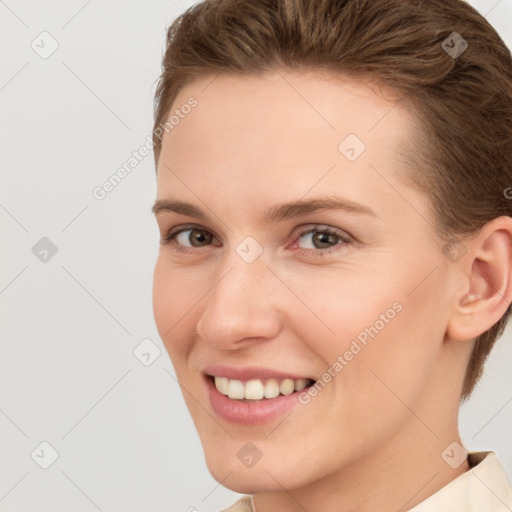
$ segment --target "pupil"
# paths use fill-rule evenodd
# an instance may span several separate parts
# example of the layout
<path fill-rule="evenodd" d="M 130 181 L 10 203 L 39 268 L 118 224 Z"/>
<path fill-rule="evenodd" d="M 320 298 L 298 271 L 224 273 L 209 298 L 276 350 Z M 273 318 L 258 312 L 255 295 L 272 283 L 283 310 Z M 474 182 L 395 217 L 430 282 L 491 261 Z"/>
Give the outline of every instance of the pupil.
<path fill-rule="evenodd" d="M 195 233 L 196 233 L 192 238 L 192 245 L 195 246 L 195 242 L 199 242 L 198 246 L 200 243 L 205 241 L 207 237 L 206 237 L 204 233 L 196 230 Z"/>
<path fill-rule="evenodd" d="M 327 233 L 319 233 L 316 237 L 317 241 L 318 241 L 322 244 L 328 243 L 329 241 L 329 237 L 333 236 Z"/>

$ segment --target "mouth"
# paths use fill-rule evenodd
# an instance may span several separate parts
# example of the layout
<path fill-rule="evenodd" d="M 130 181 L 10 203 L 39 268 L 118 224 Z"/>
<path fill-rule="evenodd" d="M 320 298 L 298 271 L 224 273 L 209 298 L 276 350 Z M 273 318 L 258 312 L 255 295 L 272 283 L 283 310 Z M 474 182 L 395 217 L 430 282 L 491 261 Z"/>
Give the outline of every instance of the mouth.
<path fill-rule="evenodd" d="M 213 384 L 218 392 L 231 399 L 243 402 L 260 402 L 274 399 L 280 396 L 287 396 L 305 389 L 313 385 L 315 381 L 309 378 L 301 378 L 297 379 L 289 378 L 253 378 L 249 380 L 231 379 L 225 376 L 207 375 L 206 376 Z"/>
<path fill-rule="evenodd" d="M 220 418 L 231 423 L 247 426 L 263 425 L 279 418 L 302 402 L 299 396 L 316 383 L 314 379 L 256 367 L 248 368 L 218 366 L 207 368 L 202 372 L 211 407 L 214 413 Z"/>

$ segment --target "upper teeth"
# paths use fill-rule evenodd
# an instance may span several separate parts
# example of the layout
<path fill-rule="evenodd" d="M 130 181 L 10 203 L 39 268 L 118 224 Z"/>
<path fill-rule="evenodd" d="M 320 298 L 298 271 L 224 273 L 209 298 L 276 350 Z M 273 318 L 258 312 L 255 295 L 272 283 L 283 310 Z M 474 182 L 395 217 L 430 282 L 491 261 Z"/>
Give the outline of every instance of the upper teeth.
<path fill-rule="evenodd" d="M 245 383 L 239 380 L 215 376 L 215 385 L 217 390 L 221 393 L 233 399 L 246 399 L 259 400 L 265 398 L 269 399 L 277 397 L 279 394 L 288 395 L 296 391 L 304 389 L 308 383 L 308 379 L 285 379 L 279 382 L 275 378 L 268 379 L 265 383 L 259 379 L 250 380 Z"/>

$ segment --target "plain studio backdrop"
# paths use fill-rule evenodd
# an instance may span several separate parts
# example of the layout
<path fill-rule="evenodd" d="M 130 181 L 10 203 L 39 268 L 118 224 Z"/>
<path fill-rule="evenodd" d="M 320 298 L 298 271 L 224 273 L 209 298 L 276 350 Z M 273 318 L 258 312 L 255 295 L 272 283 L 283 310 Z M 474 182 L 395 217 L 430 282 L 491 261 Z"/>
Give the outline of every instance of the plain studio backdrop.
<path fill-rule="evenodd" d="M 1 242 L 0 302 L 1 320 L 1 421 L 0 511 L 216 511 L 234 502 L 239 495 L 221 487 L 208 473 L 199 439 L 184 403 L 172 366 L 157 333 L 152 312 L 152 274 L 158 250 L 158 229 L 150 210 L 157 193 L 152 152 L 136 163 L 118 185 L 108 192 L 101 186 L 145 144 L 152 128 L 152 100 L 164 46 L 166 26 L 179 14 L 195 3 L 189 0 L 83 1 L 0 0 L 1 32 L 0 98 L 1 104 L 0 202 Z M 463 442 L 471 451 L 495 449 L 512 479 L 512 371 L 512 332 L 509 328 L 497 344 L 487 364 L 485 375 L 470 401 L 461 410 L 460 425 Z M 471 3 L 489 20 L 508 45 L 512 45 L 512 0 L 483 0 Z"/>

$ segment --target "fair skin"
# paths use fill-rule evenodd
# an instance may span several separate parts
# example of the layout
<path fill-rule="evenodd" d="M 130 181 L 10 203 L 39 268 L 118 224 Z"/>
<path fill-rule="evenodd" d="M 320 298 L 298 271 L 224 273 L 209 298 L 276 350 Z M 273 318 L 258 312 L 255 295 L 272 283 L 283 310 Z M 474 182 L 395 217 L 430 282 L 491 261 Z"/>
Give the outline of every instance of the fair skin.
<path fill-rule="evenodd" d="M 162 210 L 155 214 L 162 239 L 173 227 L 191 224 L 207 237 L 193 246 L 198 233 L 191 228 L 160 248 L 155 270 L 153 305 L 157 327 L 173 364 L 188 407 L 202 443 L 209 471 L 222 485 L 240 493 L 254 494 L 257 511 L 395 511 L 410 509 L 468 470 L 467 461 L 452 469 L 440 455 L 454 441 L 461 444 L 457 423 L 462 380 L 475 338 L 500 319 L 512 299 L 510 262 L 511 258 L 512 219 L 500 216 L 464 242 L 469 251 L 456 262 L 446 257 L 432 229 L 433 218 L 428 197 L 404 183 L 397 155 L 398 142 L 411 136 L 411 114 L 402 103 L 395 105 L 358 80 L 280 70 L 263 76 L 207 76 L 181 89 L 173 108 L 195 96 L 199 105 L 164 137 L 158 165 L 158 200 L 171 199 L 190 203 L 206 213 L 204 219 Z M 259 366 L 320 379 L 363 329 L 372 325 L 397 301 L 403 308 L 307 405 L 298 404 L 289 415 L 261 425 L 240 425 L 220 418 L 211 406 L 201 371 L 206 365 Z M 276 203 L 327 197 L 338 196 L 372 209 L 374 215 L 346 210 L 322 210 L 266 225 L 262 215 Z M 365 142 L 366 150 L 352 163 L 338 149 L 340 142 L 351 132 Z M 264 252 L 250 265 L 236 252 L 237 246 L 249 235 L 259 242 Z M 236 454 L 250 440 L 263 455 L 253 467 L 245 467 Z M 315 234 L 326 227 L 340 231 L 350 241 Z"/>

